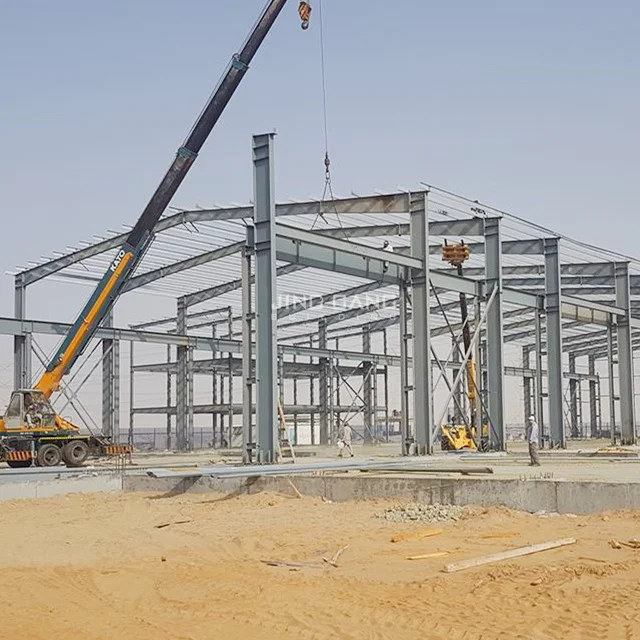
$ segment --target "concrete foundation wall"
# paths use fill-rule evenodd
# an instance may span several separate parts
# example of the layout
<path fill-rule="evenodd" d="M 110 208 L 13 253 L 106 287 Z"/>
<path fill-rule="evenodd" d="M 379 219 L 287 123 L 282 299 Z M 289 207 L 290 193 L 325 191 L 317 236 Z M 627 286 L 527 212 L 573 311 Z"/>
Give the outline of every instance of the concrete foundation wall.
<path fill-rule="evenodd" d="M 19 499 L 45 498 L 63 494 L 85 493 L 113 492 L 122 490 L 122 477 L 114 475 L 102 475 L 98 476 L 88 476 L 35 481 L 20 482 L 16 481 L 0 483 L 0 502 L 8 500 Z"/>
<path fill-rule="evenodd" d="M 517 510 L 568 513 L 590 513 L 614 509 L 640 509 L 640 483 L 617 483 L 535 480 L 403 477 L 391 476 L 303 476 L 291 478 L 302 495 L 322 496 L 333 501 L 340 501 L 382 498 L 417 501 L 423 503 L 441 503 L 461 505 L 502 506 Z M 220 480 L 211 478 L 161 479 L 139 476 L 124 477 L 124 490 L 172 494 L 189 492 L 208 493 L 256 493 L 262 491 L 278 491 L 291 493 L 292 489 L 286 478 L 265 477 L 261 478 Z"/>

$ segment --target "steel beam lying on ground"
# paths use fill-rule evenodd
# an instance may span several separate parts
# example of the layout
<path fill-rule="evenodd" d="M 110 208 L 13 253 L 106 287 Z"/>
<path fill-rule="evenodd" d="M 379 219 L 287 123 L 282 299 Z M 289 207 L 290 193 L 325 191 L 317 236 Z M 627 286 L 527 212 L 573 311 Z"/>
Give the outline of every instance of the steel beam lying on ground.
<path fill-rule="evenodd" d="M 325 471 L 329 472 L 333 471 L 337 472 L 354 470 L 369 471 L 403 471 L 404 466 L 414 471 L 419 469 L 425 472 L 437 471 L 438 468 L 431 463 L 418 464 L 414 459 L 399 459 L 397 460 L 371 460 L 323 462 L 304 464 L 286 464 L 243 466 L 220 466 L 183 470 L 174 470 L 163 468 L 151 468 L 146 470 L 147 475 L 156 478 L 195 478 L 205 476 L 220 478 L 231 478 L 265 476 L 294 475 Z M 484 468 L 479 473 L 492 473 Z M 460 471 L 464 469 L 465 473 L 471 472 L 471 468 L 465 470 L 463 466 Z"/>

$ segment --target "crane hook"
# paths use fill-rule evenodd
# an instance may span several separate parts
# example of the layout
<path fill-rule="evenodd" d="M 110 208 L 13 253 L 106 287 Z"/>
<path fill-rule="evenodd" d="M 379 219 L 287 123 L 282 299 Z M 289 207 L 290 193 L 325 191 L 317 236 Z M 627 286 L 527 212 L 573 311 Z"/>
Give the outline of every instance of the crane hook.
<path fill-rule="evenodd" d="M 312 9 L 310 3 L 303 0 L 299 3 L 298 11 L 299 15 L 302 22 L 300 27 L 304 30 L 307 30 L 309 27 L 310 18 Z"/>

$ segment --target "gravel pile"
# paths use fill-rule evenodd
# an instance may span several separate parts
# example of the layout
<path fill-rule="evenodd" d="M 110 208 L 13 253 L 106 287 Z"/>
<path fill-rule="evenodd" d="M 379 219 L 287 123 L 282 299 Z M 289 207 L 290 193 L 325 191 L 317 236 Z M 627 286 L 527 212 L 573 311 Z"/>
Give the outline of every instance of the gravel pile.
<path fill-rule="evenodd" d="M 376 517 L 393 522 L 408 522 L 412 521 L 433 523 L 447 521 L 455 521 L 459 520 L 463 513 L 463 507 L 452 505 L 435 504 L 431 505 L 416 503 L 407 504 L 390 507 L 381 512 L 377 513 Z"/>

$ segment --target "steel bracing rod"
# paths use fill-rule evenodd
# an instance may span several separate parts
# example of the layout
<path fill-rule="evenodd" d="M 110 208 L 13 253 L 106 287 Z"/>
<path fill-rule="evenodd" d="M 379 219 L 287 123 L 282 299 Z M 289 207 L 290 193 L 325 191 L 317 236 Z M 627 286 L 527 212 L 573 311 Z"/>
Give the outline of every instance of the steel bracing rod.
<path fill-rule="evenodd" d="M 437 388 L 442 378 L 446 375 L 444 369 L 448 367 L 455 351 L 457 348 L 462 355 L 462 352 L 459 348 L 459 342 L 462 337 L 462 332 L 458 335 L 451 329 L 446 313 L 442 313 L 447 325 L 447 326 L 453 338 L 453 343 L 448 353 L 444 368 L 440 367 L 441 372 L 439 377 L 435 383 L 433 389 Z M 442 307 L 438 293 L 433 285 L 434 284 L 430 281 L 431 288 L 435 295 L 438 305 L 442 310 Z M 461 324 L 461 330 L 468 326 L 470 321 L 468 315 Z"/>
<path fill-rule="evenodd" d="M 74 401 L 74 399 L 64 384 L 60 389 L 76 412 L 78 416 L 88 430 L 93 433 L 86 419 L 76 405 L 75 402 L 79 404 L 82 409 L 87 415 L 97 431 L 101 431 L 100 430 L 97 424 L 93 419 L 90 413 L 77 396 Z M 46 365 L 46 354 L 42 348 L 37 343 L 34 338 L 33 343 L 33 351 L 43 367 Z"/>
<path fill-rule="evenodd" d="M 75 398 L 94 372 L 105 360 L 109 355 L 113 353 L 113 347 L 115 343 L 113 341 L 94 364 L 84 378 L 75 391 L 71 391 L 71 396 Z M 68 397 L 67 400 L 63 406 L 59 409 L 58 413 L 62 413 L 70 403 L 70 399 Z M 75 375 L 66 385 L 69 390 L 73 382 L 77 376 Z M 101 344 L 97 341 L 94 351 Z"/>
<path fill-rule="evenodd" d="M 440 377 L 434 386 L 436 389 L 440 379 L 444 377 L 450 392 L 453 394 L 454 399 L 457 403 L 457 397 L 454 390 L 458 385 L 450 386 L 446 375 L 445 368 L 449 366 L 449 360 L 452 356 L 453 353 L 456 348 L 460 356 L 464 355 L 463 351 L 460 347 L 460 340 L 462 337 L 462 332 L 460 335 L 456 335 L 448 320 L 447 316 L 443 313 L 447 326 L 453 338 L 453 343 L 445 364 L 443 368 L 434 351 L 433 354 L 436 359 L 441 370 Z M 496 431 L 492 421 L 488 410 L 482 397 L 481 390 L 479 389 L 478 382 L 475 378 L 470 378 L 475 392 L 476 397 L 479 401 L 481 410 L 487 415 L 490 427 L 496 436 Z M 436 299 L 440 304 L 439 296 L 432 283 L 430 283 L 436 297 Z M 458 407 L 468 427 L 468 424 L 464 412 L 458 404 Z M 441 427 L 438 423 L 434 427 L 434 436 Z M 476 365 L 479 371 L 481 369 L 480 362 L 477 362 Z M 482 336 L 482 324 L 480 321 L 479 326 Z M 470 322 L 468 317 L 464 320 L 467 324 Z M 472 434 L 471 434 L 475 444 L 478 445 L 478 444 Z M 448 402 L 445 406 L 445 411 L 448 406 Z M 481 432 L 479 429 L 478 433 L 481 437 Z M 461 368 L 467 365 L 466 364 L 461 365 Z M 514 310 L 518 312 L 522 310 Z"/>
<path fill-rule="evenodd" d="M 476 344 L 480 336 L 480 329 L 485 322 L 488 312 L 492 305 L 498 291 L 498 287 L 495 287 L 486 303 L 484 311 L 474 331 L 469 348 L 463 355 L 463 359 L 460 364 L 460 368 L 451 388 L 456 389 L 460 383 L 462 376 L 466 373 L 465 368 Z M 436 434 L 435 429 L 441 424 L 451 399 L 452 394 L 451 390 L 448 395 L 443 409 L 432 431 L 432 439 Z"/>
<path fill-rule="evenodd" d="M 445 374 L 444 369 L 432 345 L 430 345 L 430 350 L 435 362 L 440 369 L 444 380 L 447 387 L 450 392 L 452 391 L 452 387 L 449 381 L 447 376 L 443 374 Z M 453 392 L 453 399 L 464 422 L 467 427 L 471 426 L 464 411 L 457 394 Z M 477 443 L 472 433 L 471 434 L 473 439 L 477 447 Z M 435 431 L 436 434 L 439 428 L 437 425 Z"/>
<path fill-rule="evenodd" d="M 342 413 L 346 413 L 348 417 L 358 398 L 364 405 L 364 401 L 360 394 L 363 390 L 364 386 L 368 383 L 373 369 L 371 368 L 365 373 L 361 384 L 357 392 L 347 380 L 344 380 L 345 384 L 347 385 L 354 395 L 353 399 L 346 412 L 340 412 Z M 344 424 L 348 425 L 359 412 L 354 412 L 349 419 L 344 420 Z M 363 422 L 365 429 L 373 439 L 374 435 L 366 422 Z"/>

